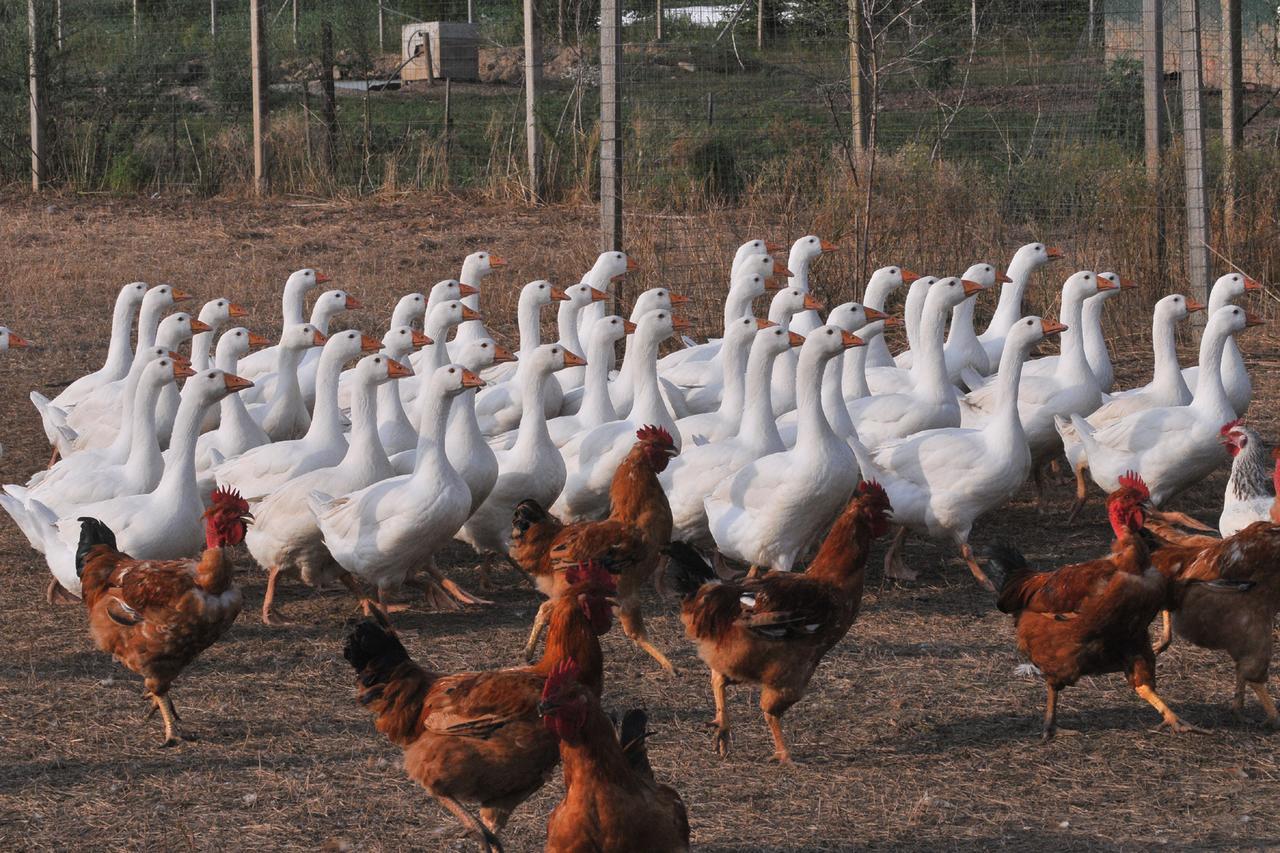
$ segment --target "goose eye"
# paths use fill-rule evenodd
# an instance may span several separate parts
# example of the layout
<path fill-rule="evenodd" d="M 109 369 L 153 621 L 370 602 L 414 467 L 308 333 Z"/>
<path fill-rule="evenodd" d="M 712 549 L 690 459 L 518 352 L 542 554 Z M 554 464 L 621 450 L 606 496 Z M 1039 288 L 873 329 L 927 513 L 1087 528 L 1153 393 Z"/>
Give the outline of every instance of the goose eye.
<path fill-rule="evenodd" d="M 1092 276 L 1088 275 L 1084 275 L 1084 280 L 1088 281 L 1092 279 Z"/>
<path fill-rule="evenodd" d="M 211 372 L 211 373 L 207 375 L 209 379 L 213 379 L 217 377 L 216 376 L 215 374 Z"/>
<path fill-rule="evenodd" d="M 482 343 L 481 346 L 482 349 L 487 349 L 489 345 L 486 343 Z"/>
<path fill-rule="evenodd" d="M 161 363 L 160 361 L 162 367 L 166 367 L 169 366 L 169 362 L 166 360 L 161 360 Z"/>
<path fill-rule="evenodd" d="M 457 371 L 455 369 L 451 368 L 449 370 L 449 374 L 453 374 Z"/>
<path fill-rule="evenodd" d="M 381 358 L 375 358 L 374 361 L 375 364 L 380 364 L 381 362 Z"/>
<path fill-rule="evenodd" d="M 1029 320 L 1027 320 L 1026 323 L 1026 325 L 1031 326 L 1033 325 L 1033 321 Z"/>

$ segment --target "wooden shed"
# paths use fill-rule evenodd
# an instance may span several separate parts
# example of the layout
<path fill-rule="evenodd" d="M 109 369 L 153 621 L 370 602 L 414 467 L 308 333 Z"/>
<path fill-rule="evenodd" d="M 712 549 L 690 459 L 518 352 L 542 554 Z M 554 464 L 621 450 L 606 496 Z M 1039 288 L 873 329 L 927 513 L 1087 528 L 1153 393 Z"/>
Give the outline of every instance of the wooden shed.
<path fill-rule="evenodd" d="M 407 63 L 402 70 L 402 79 L 408 81 L 428 79 L 427 56 L 431 58 L 433 75 L 437 79 L 478 80 L 478 30 L 475 25 L 462 22 L 437 22 L 406 24 L 402 30 L 402 61 Z"/>

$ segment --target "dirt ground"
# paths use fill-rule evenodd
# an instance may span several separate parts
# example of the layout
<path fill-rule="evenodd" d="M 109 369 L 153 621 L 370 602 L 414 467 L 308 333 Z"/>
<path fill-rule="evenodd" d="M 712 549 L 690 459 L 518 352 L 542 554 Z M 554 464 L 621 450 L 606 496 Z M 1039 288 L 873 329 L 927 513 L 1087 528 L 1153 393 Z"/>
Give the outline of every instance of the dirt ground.
<path fill-rule="evenodd" d="M 1088 679 L 1064 695 L 1059 722 L 1082 733 L 1040 745 L 1041 684 L 1014 672 L 1020 661 L 1008 617 L 938 547 L 912 540 L 907 555 L 922 579 L 904 587 L 883 581 L 876 548 L 861 618 L 817 672 L 810 694 L 783 719 L 797 768 L 779 769 L 751 689 L 733 688 L 734 753 L 727 761 L 715 755 L 705 723 L 713 714 L 707 674 L 680 631 L 675 602 L 649 598 L 651 632 L 682 672 L 667 678 L 615 630 L 605 638 L 607 708 L 646 707 L 651 719 L 650 753 L 657 775 L 679 789 L 689 808 L 695 846 L 703 850 L 1030 849 L 1238 848 L 1280 845 L 1280 760 L 1254 703 L 1236 720 L 1227 708 L 1234 677 L 1226 657 L 1177 644 L 1159 662 L 1160 692 L 1181 715 L 1213 733 L 1180 736 L 1154 731 L 1158 716 L 1116 676 Z M 257 618 L 265 576 L 242 552 L 237 558 L 247 606 L 234 629 L 181 676 L 172 695 L 199 742 L 161 751 L 159 720 L 144 722 L 140 680 L 91 647 L 81 607 L 44 604 L 45 567 L 6 517 L 0 519 L 0 845 L 6 849 L 473 850 L 448 815 L 402 773 L 399 751 L 374 731 L 368 714 L 354 702 L 352 673 L 340 655 L 345 623 L 355 611 L 347 594 L 283 585 L 283 605 L 294 627 L 266 629 Z M 512 269 L 485 289 L 489 314 L 510 318 L 516 284 L 543 275 L 562 281 L 586 269 L 595 253 L 594 210 L 478 208 L 460 199 L 342 204 L 74 200 L 56 198 L 0 204 L 0 320 L 41 346 L 0 357 L 0 481 L 23 482 L 48 456 L 28 390 L 49 392 L 95 366 L 104 352 L 112 297 L 126 280 L 172 281 L 203 299 L 226 295 L 251 307 L 250 327 L 272 335 L 279 325 L 278 288 L 291 269 L 314 265 L 365 302 L 351 323 L 379 335 L 397 295 L 454 274 L 464 254 L 483 246 L 511 259 Z M 444 670 L 513 666 L 539 601 L 504 570 L 496 606 L 448 615 L 412 610 L 398 621 L 417 660 Z M 1029 488 L 974 530 L 977 548 L 1007 538 L 1045 565 L 1097 555 L 1110 536 L 1097 503 L 1076 526 L 1065 525 L 1066 486 L 1039 517 Z M 1254 372 L 1252 419 L 1270 440 L 1277 438 L 1280 346 L 1253 331 L 1242 343 Z M 541 850 L 547 815 L 563 791 L 558 776 L 516 814 L 504 838 L 510 851 Z M 1225 479 L 1221 471 L 1176 505 L 1215 521 Z M 474 555 L 457 546 L 440 563 L 464 585 L 475 584 Z M 1122 382 L 1137 381 L 1150 362 L 1146 356 L 1121 363 Z"/>

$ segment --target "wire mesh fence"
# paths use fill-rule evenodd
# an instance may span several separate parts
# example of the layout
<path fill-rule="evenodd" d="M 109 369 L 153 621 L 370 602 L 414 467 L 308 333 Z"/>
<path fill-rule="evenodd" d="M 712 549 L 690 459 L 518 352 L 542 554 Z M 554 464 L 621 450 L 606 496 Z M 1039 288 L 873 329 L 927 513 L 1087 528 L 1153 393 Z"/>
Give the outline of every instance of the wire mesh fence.
<path fill-rule="evenodd" d="M 796 237 L 809 231 L 840 238 L 847 250 L 815 268 L 815 287 L 829 301 L 849 297 L 879 264 L 903 261 L 941 271 L 981 256 L 997 262 L 1025 239 L 1066 242 L 1078 260 L 1164 282 L 1185 268 L 1181 66 L 1183 0 L 1165 0 L 1160 98 L 1166 117 L 1156 172 L 1144 154 L 1144 62 L 1152 54 L 1139 0 L 624 0 L 621 9 L 621 164 L 625 246 L 656 261 L 650 275 L 678 289 L 695 289 L 748 236 Z M 524 26 L 521 4 L 501 0 L 263 0 L 273 191 L 325 195 L 426 190 L 473 191 L 493 199 L 595 202 L 602 190 L 600 0 L 541 0 L 532 7 L 540 40 L 535 175 L 527 155 Z M 233 192 L 252 183 L 248 0 L 6 0 L 0 7 L 0 180 L 16 184 L 29 174 L 28 3 L 32 11 L 45 138 L 42 163 L 48 182 L 82 192 Z M 1261 278 L 1275 273 L 1280 181 L 1280 53 L 1274 0 L 1222 0 L 1241 7 L 1243 146 L 1225 154 L 1221 142 L 1223 44 L 1219 1 L 1200 2 L 1209 226 L 1214 249 Z"/>

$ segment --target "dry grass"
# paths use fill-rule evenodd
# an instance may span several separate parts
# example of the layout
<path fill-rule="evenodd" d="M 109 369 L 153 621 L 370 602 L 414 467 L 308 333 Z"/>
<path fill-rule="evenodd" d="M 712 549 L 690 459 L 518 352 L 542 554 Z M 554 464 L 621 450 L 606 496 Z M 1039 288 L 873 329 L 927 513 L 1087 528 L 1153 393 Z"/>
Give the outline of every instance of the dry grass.
<path fill-rule="evenodd" d="M 727 762 L 714 755 L 704 723 L 713 713 L 706 675 L 680 631 L 673 603 L 651 599 L 652 632 L 684 675 L 665 678 L 616 631 L 606 637 L 606 704 L 614 709 L 643 704 L 652 714 L 652 763 L 688 802 L 697 847 L 708 850 L 988 849 L 992 848 L 1127 849 L 1161 843 L 1175 849 L 1280 845 L 1280 762 L 1255 706 L 1239 722 L 1226 709 L 1233 677 L 1224 657 L 1177 644 L 1160 662 L 1161 693 L 1187 719 L 1215 730 L 1204 737 L 1153 733 L 1157 717 L 1114 676 L 1089 680 L 1066 694 L 1060 722 L 1084 734 L 1039 745 L 1042 688 L 1012 673 L 1019 661 L 1009 623 L 941 549 L 913 541 L 907 552 L 923 578 L 907 588 L 884 583 L 875 561 L 862 617 L 817 673 L 812 692 L 783 723 L 802 768 L 782 770 L 765 760 L 772 750 L 750 690 L 731 691 L 736 753 Z M 351 601 L 343 594 L 287 586 L 282 595 L 294 628 L 269 630 L 256 620 L 264 573 L 240 556 L 247 608 L 236 628 L 178 680 L 175 701 L 201 742 L 162 752 L 157 722 L 144 723 L 139 680 L 91 648 L 80 608 L 45 606 L 40 595 L 47 572 L 9 521 L 0 521 L 0 728 L 0 846 L 9 849 L 475 849 L 454 836 L 453 821 L 402 774 L 398 752 L 377 734 L 353 699 L 351 674 L 339 652 Z M 486 288 L 486 309 L 508 318 L 518 283 L 542 274 L 563 281 L 587 268 L 596 251 L 593 209 L 512 210 L 447 199 L 316 205 L 75 201 L 56 199 L 7 204 L 0 230 L 0 319 L 43 345 L 0 358 L 0 481 L 23 481 L 48 453 L 26 393 L 77 376 L 102 355 L 109 300 L 126 279 L 173 280 L 204 298 L 225 294 L 251 307 L 254 328 L 271 332 L 278 323 L 278 287 L 287 271 L 307 263 L 328 272 L 370 306 L 352 321 L 379 332 L 397 295 L 453 273 L 465 253 L 483 245 L 511 259 L 513 269 Z M 412 654 L 436 667 L 456 669 L 513 665 L 537 603 L 531 591 L 513 586 L 489 609 L 444 615 L 413 611 L 401 620 Z M 974 532 L 977 546 L 1007 537 L 1045 563 L 1098 553 L 1108 538 L 1097 506 L 1078 527 L 1064 526 L 1065 489 L 1049 518 L 1037 517 L 1028 491 Z M 1280 342 L 1251 334 L 1243 344 L 1255 372 L 1254 418 L 1266 436 L 1276 437 Z M 518 812 L 505 838 L 511 851 L 540 850 L 546 815 L 561 791 L 558 778 Z M 1225 479 L 1221 473 L 1180 501 L 1180 507 L 1213 518 Z M 474 582 L 473 557 L 458 547 L 442 563 L 464 583 Z M 720 310 L 703 302 L 697 309 L 714 320 Z M 651 267 L 640 284 L 661 280 Z M 1122 362 L 1124 379 L 1140 378 Z"/>

